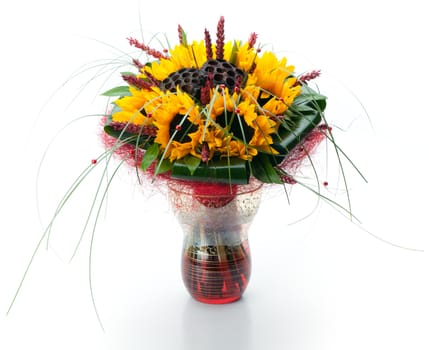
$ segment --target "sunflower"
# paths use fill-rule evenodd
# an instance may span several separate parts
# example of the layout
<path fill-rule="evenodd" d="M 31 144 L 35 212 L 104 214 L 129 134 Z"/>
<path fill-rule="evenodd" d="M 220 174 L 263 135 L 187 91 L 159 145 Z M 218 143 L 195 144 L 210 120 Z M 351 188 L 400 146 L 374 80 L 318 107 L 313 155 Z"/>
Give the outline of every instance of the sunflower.
<path fill-rule="evenodd" d="M 210 107 L 210 117 L 223 132 L 224 135 L 230 135 L 234 142 L 234 146 L 236 143 L 240 146 L 233 149 L 240 149 L 238 156 L 243 159 L 249 160 L 258 153 L 257 149 L 274 154 L 278 153 L 269 146 L 273 141 L 271 134 L 275 133 L 279 124 L 267 115 L 257 115 L 258 107 L 251 98 L 245 98 L 240 101 L 243 96 L 235 92 L 231 96 L 228 90 L 221 92 L 216 92 L 212 98 L 212 104 Z M 231 154 L 229 147 L 222 146 L 220 153 L 222 156 L 226 153 Z"/>
<path fill-rule="evenodd" d="M 156 108 L 157 109 L 160 103 L 159 93 L 155 89 L 145 90 L 135 88 L 131 86 L 129 89 L 130 96 L 125 96 L 115 101 L 115 104 L 120 110 L 112 114 L 112 121 L 122 123 L 129 123 L 137 125 L 146 125 L 150 123 L 148 116 L 150 116 Z"/>
<path fill-rule="evenodd" d="M 159 144 L 161 151 L 165 152 L 164 157 L 168 158 L 172 161 L 182 158 L 195 149 L 198 136 L 198 127 L 201 122 L 201 117 L 198 106 L 189 95 L 178 90 L 176 93 L 164 92 L 160 92 L 160 97 L 161 101 L 159 107 L 154 112 L 152 116 L 152 123 L 157 129 L 157 134 L 154 140 L 155 143 Z"/>

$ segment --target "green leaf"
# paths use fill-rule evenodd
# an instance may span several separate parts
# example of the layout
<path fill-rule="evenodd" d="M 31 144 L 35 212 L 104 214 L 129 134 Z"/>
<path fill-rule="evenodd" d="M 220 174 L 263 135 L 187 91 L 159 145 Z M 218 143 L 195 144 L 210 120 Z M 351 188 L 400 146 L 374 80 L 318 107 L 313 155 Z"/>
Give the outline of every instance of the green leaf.
<path fill-rule="evenodd" d="M 274 142 L 281 147 L 286 151 L 285 155 L 288 153 L 310 133 L 321 121 L 321 114 L 316 112 L 311 113 L 313 114 L 305 114 L 301 116 L 297 117 L 295 116 L 290 123 L 286 123 L 279 128 L 278 135 L 278 139 Z"/>
<path fill-rule="evenodd" d="M 315 91 L 305 84 L 303 84 L 301 88 L 301 94 L 296 97 L 293 103 L 294 107 L 306 105 L 316 111 L 321 112 L 325 110 L 326 106 L 326 96 L 320 94 Z"/>
<path fill-rule="evenodd" d="M 237 41 L 234 41 L 234 44 L 231 53 L 230 57 L 229 62 L 235 65 L 236 65 L 237 55 L 239 49 L 239 45 L 238 45 Z"/>
<path fill-rule="evenodd" d="M 146 171 L 149 166 L 157 159 L 159 152 L 159 144 L 155 143 L 148 147 L 148 148 L 144 154 L 142 160 L 141 165 L 142 171 Z"/>
<path fill-rule="evenodd" d="M 173 163 L 169 160 L 164 158 L 160 164 L 157 164 L 155 175 L 161 174 L 171 170 L 173 165 Z"/>
<path fill-rule="evenodd" d="M 130 96 L 131 94 L 129 88 L 129 86 L 120 86 L 113 88 L 103 93 L 102 96 L 113 97 L 117 97 Z"/>
<path fill-rule="evenodd" d="M 181 32 L 182 40 L 181 44 L 185 46 L 187 46 L 188 45 L 186 32 L 185 32 L 183 28 L 181 28 Z"/>
<path fill-rule="evenodd" d="M 121 130 L 116 130 L 109 125 L 105 125 L 104 130 L 108 135 L 118 139 L 124 142 L 134 146 L 134 147 L 144 149 L 148 149 L 153 143 L 152 137 L 131 133 Z"/>
<path fill-rule="evenodd" d="M 209 161 L 208 164 L 201 162 L 192 174 L 184 159 L 182 159 L 175 161 L 172 167 L 171 177 L 177 179 L 193 181 L 224 183 L 227 184 L 247 184 L 249 181 L 249 173 L 247 163 L 247 161 L 237 158 L 223 158 Z"/>
<path fill-rule="evenodd" d="M 271 163 L 268 156 L 264 154 L 259 154 L 255 157 L 254 157 L 251 163 L 251 167 L 253 176 L 259 180 L 265 183 L 270 183 L 283 184 L 283 183 L 278 173 L 274 167 Z"/>
<path fill-rule="evenodd" d="M 191 175 L 194 175 L 196 169 L 197 169 L 201 162 L 201 159 L 193 156 L 191 155 L 189 155 L 183 158 L 184 162 L 187 166 Z"/>
<path fill-rule="evenodd" d="M 306 85 L 302 85 L 302 93 L 296 97 L 292 106 L 287 110 L 285 118 L 279 128 L 272 147 L 276 149 L 279 153 L 278 155 L 273 155 L 265 153 L 269 158 L 270 163 L 274 166 L 280 163 L 289 152 L 295 147 L 314 129 L 319 125 L 322 120 L 322 114 L 326 106 L 326 97 L 319 94 Z"/>
<path fill-rule="evenodd" d="M 308 113 L 313 114 L 314 112 L 315 111 L 313 106 L 310 106 L 306 104 L 301 104 L 299 105 L 294 105 L 291 107 L 286 111 L 286 115 L 292 118 L 297 116 L 296 115 L 310 114 Z"/>
<path fill-rule="evenodd" d="M 116 138 L 128 143 L 135 144 L 135 143 L 137 136 L 137 135 L 129 133 L 130 132 L 125 132 L 121 130 L 117 130 L 113 129 L 110 125 L 105 125 L 104 127 L 104 131 L 109 135 Z"/>

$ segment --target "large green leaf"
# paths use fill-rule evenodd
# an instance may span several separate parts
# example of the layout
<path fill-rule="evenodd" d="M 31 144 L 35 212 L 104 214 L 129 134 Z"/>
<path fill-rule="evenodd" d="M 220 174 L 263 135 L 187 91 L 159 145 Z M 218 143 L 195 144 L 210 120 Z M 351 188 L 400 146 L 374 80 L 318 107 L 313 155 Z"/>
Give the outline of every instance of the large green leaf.
<path fill-rule="evenodd" d="M 249 181 L 249 173 L 247 163 L 245 160 L 234 158 L 221 158 L 223 159 L 212 160 L 207 163 L 202 163 L 191 173 L 189 167 L 183 159 L 175 161 L 172 167 L 171 177 L 173 178 L 192 181 L 211 182 L 230 184 L 247 184 Z"/>
<path fill-rule="evenodd" d="M 301 93 L 295 99 L 293 103 L 292 110 L 295 105 L 296 107 L 303 106 L 308 106 L 315 111 L 320 112 L 324 111 L 326 107 L 326 96 L 322 95 L 318 93 L 307 85 L 303 84 L 301 88 Z"/>
<path fill-rule="evenodd" d="M 193 156 L 191 155 L 187 155 L 183 160 L 184 162 L 188 167 L 190 174 L 193 175 L 198 167 L 201 163 L 201 159 Z"/>
<path fill-rule="evenodd" d="M 268 155 L 264 154 L 259 154 L 252 159 L 251 165 L 252 175 L 259 180 L 265 183 L 274 183 L 281 184 L 283 183 L 278 173 L 271 162 Z"/>
<path fill-rule="evenodd" d="M 288 153 L 298 144 L 322 121 L 321 114 L 317 112 L 313 112 L 312 114 L 304 114 L 298 118 L 296 117 L 289 122 L 284 123 L 279 129 L 278 134 L 278 139 L 274 142 L 280 146 Z"/>
<path fill-rule="evenodd" d="M 167 172 L 171 170 L 173 166 L 173 163 L 169 160 L 164 158 L 160 164 L 158 160 L 158 162 L 155 169 L 155 175 L 161 174 Z"/>
<path fill-rule="evenodd" d="M 286 113 L 286 117 L 280 126 L 277 135 L 273 138 L 274 144 L 271 146 L 278 151 L 278 155 L 269 154 L 265 153 L 265 154 L 272 165 L 276 165 L 280 163 L 289 152 L 295 147 L 314 129 L 319 125 L 322 120 L 322 114 L 326 106 L 326 97 L 319 94 L 306 85 L 302 85 L 302 93 L 295 99 L 293 104 Z"/>

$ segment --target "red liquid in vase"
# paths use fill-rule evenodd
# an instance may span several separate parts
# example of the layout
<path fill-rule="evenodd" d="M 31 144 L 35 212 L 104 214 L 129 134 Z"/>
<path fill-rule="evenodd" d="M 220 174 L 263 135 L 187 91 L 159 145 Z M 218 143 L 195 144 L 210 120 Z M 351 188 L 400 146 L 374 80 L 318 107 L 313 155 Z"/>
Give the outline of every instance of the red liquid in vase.
<path fill-rule="evenodd" d="M 233 246 L 193 246 L 187 247 L 183 254 L 182 261 L 182 275 L 185 285 L 192 296 L 197 300 L 201 302 L 213 304 L 221 304 L 233 302 L 239 299 L 248 285 L 251 269 L 251 262 L 249 248 L 247 242 L 243 242 L 239 245 Z"/>

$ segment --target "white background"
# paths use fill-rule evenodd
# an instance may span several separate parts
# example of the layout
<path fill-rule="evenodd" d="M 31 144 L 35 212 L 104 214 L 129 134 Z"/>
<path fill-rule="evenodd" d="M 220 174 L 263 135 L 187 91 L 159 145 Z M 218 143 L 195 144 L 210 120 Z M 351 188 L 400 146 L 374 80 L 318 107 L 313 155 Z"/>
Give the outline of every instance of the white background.
<path fill-rule="evenodd" d="M 65 1 L 8 1 L 0 13 L 1 164 L 0 299 L 0 349 L 6 349 L 258 349 L 428 349 L 429 309 L 427 242 L 428 189 L 427 182 L 428 84 L 427 15 L 423 1 L 289 1 L 237 2 L 220 0 L 202 3 L 191 1 Z M 162 32 L 175 44 L 177 24 L 183 25 L 190 39 L 201 39 L 205 26 L 214 34 L 219 15 L 226 16 L 226 37 L 247 39 L 251 31 L 259 33 L 259 41 L 284 52 L 300 71 L 321 68 L 330 106 L 327 112 L 347 152 L 369 179 L 367 185 L 351 170 L 350 181 L 353 209 L 363 226 L 356 226 L 327 205 L 320 205 L 306 221 L 291 225 L 299 207 L 308 213 L 316 205 L 313 197 L 305 209 L 307 195 L 294 188 L 289 206 L 284 196 L 267 194 L 250 232 L 253 266 L 252 279 L 242 301 L 230 305 L 212 306 L 196 303 L 187 295 L 180 278 L 181 233 L 163 197 L 143 195 L 134 178 L 123 171 L 115 182 L 96 232 L 93 253 L 93 290 L 105 332 L 101 330 L 92 306 L 88 283 L 89 231 L 72 263 L 67 262 L 79 235 L 80 221 L 88 210 L 96 180 L 90 179 L 53 230 L 50 250 L 40 249 L 10 315 L 5 315 L 28 262 L 58 200 L 76 175 L 100 153 L 93 116 L 70 126 L 52 143 L 39 174 L 39 199 L 36 203 L 36 178 L 43 153 L 59 128 L 82 115 L 102 113 L 107 101 L 97 95 L 113 85 L 119 69 L 81 88 L 98 70 L 93 69 L 62 85 L 71 75 L 86 64 L 132 51 L 125 40 L 129 36 Z M 371 233 L 385 241 L 424 252 L 395 247 L 374 237 Z M 363 104 L 370 117 L 370 124 L 359 102 Z M 328 192 L 336 191 L 331 181 Z"/>

